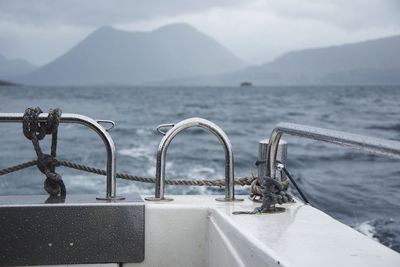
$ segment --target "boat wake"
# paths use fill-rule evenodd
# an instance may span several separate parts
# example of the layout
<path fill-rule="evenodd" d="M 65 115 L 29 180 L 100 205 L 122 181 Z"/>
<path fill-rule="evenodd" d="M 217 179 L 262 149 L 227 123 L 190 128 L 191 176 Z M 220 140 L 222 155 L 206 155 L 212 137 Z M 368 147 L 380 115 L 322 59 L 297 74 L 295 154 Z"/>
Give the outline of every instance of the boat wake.
<path fill-rule="evenodd" d="M 399 251 L 400 247 L 397 241 L 400 235 L 400 231 L 396 229 L 399 222 L 393 219 L 386 220 L 380 219 L 371 220 L 365 221 L 359 224 L 354 226 L 353 228 L 372 239 L 377 241 L 394 250 Z"/>
<path fill-rule="evenodd" d="M 355 229 L 363 234 L 368 237 L 374 240 L 379 242 L 379 240 L 377 236 L 376 228 L 373 226 L 373 222 L 369 221 L 365 221 L 354 227 L 354 229 Z"/>

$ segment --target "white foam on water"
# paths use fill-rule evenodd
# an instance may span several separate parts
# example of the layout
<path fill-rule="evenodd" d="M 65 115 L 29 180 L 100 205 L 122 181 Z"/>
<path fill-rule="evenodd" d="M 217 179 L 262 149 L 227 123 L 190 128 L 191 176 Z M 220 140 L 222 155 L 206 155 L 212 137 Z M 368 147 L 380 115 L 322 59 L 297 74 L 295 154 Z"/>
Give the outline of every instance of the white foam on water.
<path fill-rule="evenodd" d="M 183 173 L 181 176 L 187 179 L 203 179 L 207 178 L 212 179 L 221 178 L 225 177 L 223 175 L 219 175 L 215 169 L 211 167 L 200 165 L 195 165 Z M 196 192 L 197 194 L 204 195 L 209 195 L 210 191 L 209 187 L 205 186 L 186 186 L 181 189 L 182 193 L 183 194 L 187 194 L 190 192 Z"/>
<path fill-rule="evenodd" d="M 151 167 L 150 167 L 146 170 L 146 174 L 147 176 L 154 177 L 156 173 L 156 167 L 155 165 L 151 165 Z"/>
<path fill-rule="evenodd" d="M 216 170 L 213 168 L 205 166 L 198 165 L 194 165 L 196 166 L 190 168 L 185 174 L 189 179 L 198 178 L 216 178 L 214 177 L 216 174 Z"/>
<path fill-rule="evenodd" d="M 65 176 L 67 191 L 71 190 L 76 191 L 80 189 L 86 192 L 89 188 L 94 193 L 104 194 L 106 185 L 106 181 L 104 176 L 95 176 L 73 175 Z M 138 192 L 142 195 L 150 195 L 154 193 L 154 185 L 148 188 L 139 183 L 130 182 L 129 184 L 124 184 L 118 183 L 117 188 L 118 195 L 122 194 L 126 194 L 134 192 Z M 151 177 L 155 176 L 153 174 Z"/>
<path fill-rule="evenodd" d="M 150 177 L 155 177 L 156 171 L 156 163 L 154 162 L 146 171 L 146 175 Z M 167 176 L 170 175 L 175 175 L 176 171 L 173 169 L 174 163 L 172 162 L 167 162 L 166 164 L 166 168 Z M 165 178 L 168 179 L 168 178 L 169 177 Z"/>
<path fill-rule="evenodd" d="M 79 175 L 67 175 L 63 178 L 66 182 L 66 186 L 68 191 L 68 188 L 72 188 L 73 190 L 77 189 L 81 189 L 85 191 L 89 189 L 95 191 L 104 191 L 105 189 L 105 185 L 106 181 L 104 176 Z"/>
<path fill-rule="evenodd" d="M 210 195 L 210 191 L 208 187 L 206 186 L 186 186 L 181 188 L 181 193 L 179 194 L 186 195 L 190 192 L 195 192 L 200 195 Z"/>
<path fill-rule="evenodd" d="M 149 146 L 138 146 L 140 147 L 135 147 L 122 149 L 117 152 L 122 155 L 127 156 L 134 158 L 139 158 L 141 157 L 146 159 L 150 161 L 153 161 L 155 157 L 154 158 L 154 153 L 153 149 Z"/>
<path fill-rule="evenodd" d="M 370 238 L 374 240 L 379 242 L 379 240 L 376 236 L 376 230 L 374 226 L 373 226 L 371 221 L 365 221 L 355 226 L 354 228 L 361 233 Z"/>
<path fill-rule="evenodd" d="M 150 195 L 154 194 L 154 187 L 148 188 L 146 188 L 137 184 L 133 183 L 128 184 L 130 185 L 118 186 L 118 195 L 122 195 L 127 194 L 134 192 L 137 192 L 141 194 L 142 195 Z"/>
<path fill-rule="evenodd" d="M 142 128 L 136 130 L 136 134 L 140 135 L 141 136 L 149 135 L 153 134 L 153 130 Z"/>

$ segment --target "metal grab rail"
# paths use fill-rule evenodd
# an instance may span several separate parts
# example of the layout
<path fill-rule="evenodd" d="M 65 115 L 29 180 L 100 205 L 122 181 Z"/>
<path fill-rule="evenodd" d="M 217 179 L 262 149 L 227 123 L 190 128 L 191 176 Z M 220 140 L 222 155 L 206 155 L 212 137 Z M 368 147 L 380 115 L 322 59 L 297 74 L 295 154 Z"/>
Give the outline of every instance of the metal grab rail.
<path fill-rule="evenodd" d="M 267 150 L 267 158 L 266 162 L 267 166 L 267 174 L 271 177 L 275 177 L 276 163 L 276 159 L 280 137 L 285 133 L 294 136 L 304 137 L 310 139 L 351 147 L 376 154 L 383 155 L 396 158 L 400 158 L 400 142 L 392 141 L 384 139 L 371 137 L 355 134 L 321 128 L 314 127 L 291 123 L 279 123 L 275 129 L 272 132 Z"/>
<path fill-rule="evenodd" d="M 222 199 L 216 199 L 222 201 L 235 201 L 234 192 L 234 161 L 232 147 L 228 137 L 221 128 L 212 122 L 201 118 L 188 118 L 176 124 L 166 132 L 159 145 L 157 152 L 156 174 L 155 197 L 149 197 L 145 199 L 152 201 L 173 200 L 171 199 L 165 198 L 165 179 L 166 157 L 166 153 L 169 145 L 176 135 L 187 128 L 196 127 L 200 127 L 208 130 L 216 136 L 224 147 L 225 157 L 225 197 Z M 172 126 L 174 124 L 168 124 L 168 126 Z"/>
<path fill-rule="evenodd" d="M 103 127 L 95 120 L 86 116 L 77 114 L 67 113 L 62 114 L 60 119 L 60 123 L 74 123 L 83 125 L 88 127 L 95 131 L 99 135 L 103 141 L 106 148 L 107 157 L 106 172 L 107 172 L 106 179 L 106 194 L 105 198 L 97 198 L 107 200 L 125 199 L 116 195 L 116 159 L 115 146 L 113 140 L 107 130 Z M 23 113 L 0 113 L 0 123 L 21 123 L 23 120 Z M 39 116 L 39 121 L 45 122 L 47 118 L 48 114 L 46 113 L 41 113 Z"/>

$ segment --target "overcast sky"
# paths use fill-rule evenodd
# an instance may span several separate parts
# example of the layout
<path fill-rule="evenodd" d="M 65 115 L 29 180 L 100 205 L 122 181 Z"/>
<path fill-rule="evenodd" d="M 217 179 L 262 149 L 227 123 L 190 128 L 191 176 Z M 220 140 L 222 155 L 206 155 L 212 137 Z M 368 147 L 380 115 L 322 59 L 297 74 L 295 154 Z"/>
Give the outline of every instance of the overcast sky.
<path fill-rule="evenodd" d="M 400 0 L 250 0 L 239 1 L 235 0 L 172 0 L 144 1 L 128 0 L 124 1 L 98 0 L 37 0 L 33 1 L 11 0 L 0 0 L 0 53 L 10 58 L 23 58 L 35 64 L 45 64 L 61 55 L 98 27 L 105 25 L 110 25 L 116 28 L 130 31 L 143 30 L 151 30 L 166 24 L 176 22 L 185 22 L 216 39 L 234 53 L 249 63 L 258 64 L 269 61 L 289 50 L 339 44 L 400 34 Z"/>

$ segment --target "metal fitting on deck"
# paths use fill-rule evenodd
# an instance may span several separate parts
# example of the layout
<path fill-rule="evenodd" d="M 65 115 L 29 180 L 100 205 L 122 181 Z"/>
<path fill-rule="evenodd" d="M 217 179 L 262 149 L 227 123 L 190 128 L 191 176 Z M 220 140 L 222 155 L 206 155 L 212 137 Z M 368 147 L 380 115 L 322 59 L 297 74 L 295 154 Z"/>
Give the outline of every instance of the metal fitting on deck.
<path fill-rule="evenodd" d="M 281 137 L 284 133 L 295 136 L 307 138 L 309 139 L 351 147 L 369 152 L 375 154 L 383 155 L 396 158 L 400 158 L 400 142 L 365 136 L 338 131 L 314 127 L 291 123 L 279 123 L 276 128 L 272 132 L 269 141 L 266 160 L 268 177 L 276 178 L 276 166 L 279 141 Z"/>
<path fill-rule="evenodd" d="M 217 199 L 219 201 L 235 201 L 234 191 L 234 161 L 231 143 L 229 139 L 222 129 L 212 122 L 201 118 L 188 118 L 176 124 L 167 124 L 157 128 L 164 136 L 159 145 L 157 152 L 155 197 L 149 197 L 145 200 L 154 201 L 170 201 L 170 198 L 165 198 L 165 178 L 166 156 L 167 150 L 169 145 L 176 135 L 187 128 L 196 127 L 204 128 L 216 136 L 224 148 L 225 156 L 225 197 Z M 160 127 L 166 127 L 169 126 L 174 126 L 166 132 L 160 131 Z"/>

